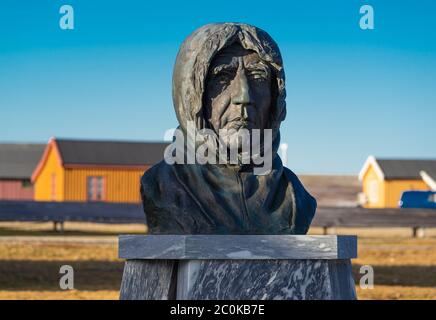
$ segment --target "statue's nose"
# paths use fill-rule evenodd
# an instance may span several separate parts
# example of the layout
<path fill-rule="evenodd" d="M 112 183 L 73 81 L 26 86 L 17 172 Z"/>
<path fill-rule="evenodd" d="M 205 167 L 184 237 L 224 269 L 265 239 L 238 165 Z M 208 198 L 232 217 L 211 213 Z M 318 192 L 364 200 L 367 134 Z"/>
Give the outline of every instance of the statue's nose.
<path fill-rule="evenodd" d="M 250 88 L 248 80 L 244 69 L 239 69 L 236 76 L 234 80 L 234 85 L 232 97 L 232 104 L 237 105 L 241 107 L 241 115 L 243 119 L 247 118 L 247 112 L 246 107 L 252 103 L 250 92 Z"/>

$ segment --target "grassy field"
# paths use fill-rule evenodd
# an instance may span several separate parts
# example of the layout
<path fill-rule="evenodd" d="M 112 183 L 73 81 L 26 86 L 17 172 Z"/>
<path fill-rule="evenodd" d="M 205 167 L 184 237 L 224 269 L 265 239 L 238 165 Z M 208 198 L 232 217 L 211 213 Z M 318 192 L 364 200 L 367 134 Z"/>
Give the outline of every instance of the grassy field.
<path fill-rule="evenodd" d="M 66 231 L 62 234 L 52 232 L 52 224 L 12 223 L 0 223 L 0 299 L 117 299 L 123 268 L 123 262 L 117 258 L 117 233 L 144 233 L 144 226 L 140 225 L 131 226 L 86 224 L 72 223 L 66 224 Z M 372 265 L 375 272 L 375 288 L 363 290 L 356 286 L 359 299 L 436 299 L 436 229 L 428 230 L 426 239 L 414 239 L 410 237 L 411 230 L 405 229 L 336 229 L 337 234 L 357 234 L 359 238 L 359 257 L 353 260 L 353 269 L 357 285 L 360 277 L 359 270 L 361 265 Z M 59 269 L 61 265 L 73 265 L 75 276 L 75 290 L 63 291 L 59 289 Z M 320 234 L 322 230 L 314 228 L 309 233 Z"/>

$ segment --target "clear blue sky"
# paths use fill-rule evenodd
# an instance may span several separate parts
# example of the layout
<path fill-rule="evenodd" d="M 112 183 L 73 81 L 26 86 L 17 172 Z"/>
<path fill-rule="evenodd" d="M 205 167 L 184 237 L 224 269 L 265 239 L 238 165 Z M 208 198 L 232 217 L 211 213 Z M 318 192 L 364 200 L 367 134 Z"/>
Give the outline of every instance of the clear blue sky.
<path fill-rule="evenodd" d="M 282 140 L 290 145 L 288 165 L 299 173 L 357 173 L 367 156 L 436 158 L 436 0 L 373 1 L 340 0 L 320 1 L 153 1 L 110 1 L 0 0 L 0 141 L 45 142 L 52 136 L 61 137 L 136 140 L 161 140 L 166 129 L 177 126 L 171 99 L 171 73 L 178 47 L 185 37 L 196 28 L 210 22 L 237 21 L 253 24 L 269 32 L 281 48 L 286 70 L 288 117 L 282 125 Z M 359 25 L 359 7 L 364 4 L 373 5 L 375 13 L 375 30 L 360 30 Z M 75 30 L 59 29 L 59 9 L 62 4 L 71 4 L 75 11 Z"/>

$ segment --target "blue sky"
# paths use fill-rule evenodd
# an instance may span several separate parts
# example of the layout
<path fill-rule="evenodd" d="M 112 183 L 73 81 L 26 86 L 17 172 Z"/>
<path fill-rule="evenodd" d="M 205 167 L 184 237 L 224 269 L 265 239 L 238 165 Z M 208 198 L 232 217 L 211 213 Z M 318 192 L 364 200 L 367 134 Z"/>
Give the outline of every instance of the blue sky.
<path fill-rule="evenodd" d="M 237 21 L 253 24 L 267 31 L 277 42 L 282 52 L 286 71 L 288 116 L 282 125 L 282 141 L 289 143 L 288 166 L 299 173 L 357 173 L 369 154 L 384 157 L 436 158 L 436 2 L 430 0 L 376 1 L 340 0 L 322 1 L 161 1 L 153 3 L 132 0 L 108 1 L 0 0 L 0 141 L 29 142 L 45 142 L 52 136 L 60 137 L 135 140 L 161 140 L 166 129 L 177 126 L 171 99 L 171 78 L 173 64 L 180 44 L 187 35 L 201 25 L 212 22 Z M 64 4 L 73 5 L 75 15 L 75 30 L 59 29 L 59 7 Z M 375 12 L 375 30 L 359 29 L 359 7 L 364 4 L 372 5 Z"/>

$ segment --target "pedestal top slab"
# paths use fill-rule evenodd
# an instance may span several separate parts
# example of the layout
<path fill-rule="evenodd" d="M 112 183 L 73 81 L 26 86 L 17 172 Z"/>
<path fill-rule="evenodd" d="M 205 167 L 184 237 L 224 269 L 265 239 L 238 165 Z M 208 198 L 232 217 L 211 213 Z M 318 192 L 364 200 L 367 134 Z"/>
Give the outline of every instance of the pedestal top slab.
<path fill-rule="evenodd" d="M 227 260 L 247 260 L 288 259 L 351 259 L 357 257 L 357 236 L 328 235 L 324 236 L 319 235 L 120 235 L 119 240 L 119 258 L 126 259 L 148 259 L 161 260 L 165 259 L 184 260 L 222 259 Z"/>

